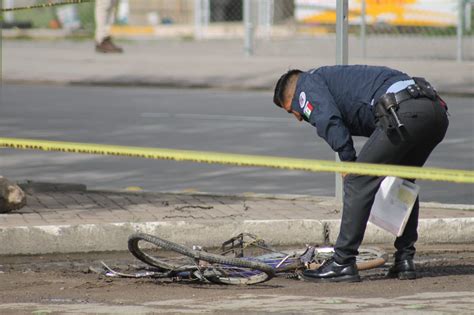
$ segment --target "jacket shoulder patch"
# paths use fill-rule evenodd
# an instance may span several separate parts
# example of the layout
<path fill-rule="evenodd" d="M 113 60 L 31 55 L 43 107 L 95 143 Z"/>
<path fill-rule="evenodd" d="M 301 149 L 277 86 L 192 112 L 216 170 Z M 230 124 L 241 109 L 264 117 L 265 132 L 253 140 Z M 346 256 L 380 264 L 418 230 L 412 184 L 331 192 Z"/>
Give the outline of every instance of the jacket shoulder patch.
<path fill-rule="evenodd" d="M 302 91 L 299 96 L 299 102 L 300 108 L 304 108 L 304 107 L 306 103 L 306 95 L 304 91 Z"/>
<path fill-rule="evenodd" d="M 303 112 L 305 116 L 309 119 L 310 119 L 311 114 L 314 108 L 312 104 L 308 101 L 307 101 L 304 107 Z"/>

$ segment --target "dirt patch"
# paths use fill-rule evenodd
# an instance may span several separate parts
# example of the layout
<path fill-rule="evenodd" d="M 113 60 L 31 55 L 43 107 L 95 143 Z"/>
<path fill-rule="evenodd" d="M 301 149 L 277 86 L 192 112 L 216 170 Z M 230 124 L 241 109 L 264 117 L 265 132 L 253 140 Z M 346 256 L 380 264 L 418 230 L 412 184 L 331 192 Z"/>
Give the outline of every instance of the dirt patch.
<path fill-rule="evenodd" d="M 159 302 L 169 306 L 170 311 L 186 312 L 186 308 L 176 309 L 177 306 L 192 302 L 197 305 L 209 305 L 218 300 L 232 302 L 237 297 L 243 301 L 253 300 L 251 307 L 259 305 L 258 300 L 264 301 L 278 297 L 290 304 L 293 300 L 298 305 L 309 299 L 315 302 L 314 298 L 326 298 L 323 302 L 332 301 L 336 304 L 341 304 L 338 299 L 360 299 L 368 301 L 375 298 L 393 301 L 405 297 L 428 292 L 432 295 L 438 293 L 456 293 L 459 298 L 466 298 L 459 292 L 471 291 L 474 286 L 474 245 L 419 246 L 418 250 L 417 263 L 420 279 L 405 281 L 384 278 L 388 265 L 361 273 L 363 282 L 348 284 L 316 284 L 293 279 L 277 278 L 265 283 L 252 286 L 238 286 L 207 284 L 192 282 L 175 282 L 167 280 L 110 278 L 98 275 L 89 271 L 89 265 L 97 265 L 101 259 L 111 266 L 124 266 L 137 263 L 129 253 L 101 253 L 84 255 L 1 257 L 0 276 L 0 303 L 4 305 L 27 305 L 22 303 L 35 303 L 39 305 L 90 305 L 94 304 L 115 305 L 154 305 Z M 224 311 L 222 309 L 213 309 L 208 307 L 204 310 Z M 160 310 L 166 310 L 162 304 Z M 226 311 L 233 312 L 233 308 Z M 11 311 L 18 308 L 12 307 Z"/>

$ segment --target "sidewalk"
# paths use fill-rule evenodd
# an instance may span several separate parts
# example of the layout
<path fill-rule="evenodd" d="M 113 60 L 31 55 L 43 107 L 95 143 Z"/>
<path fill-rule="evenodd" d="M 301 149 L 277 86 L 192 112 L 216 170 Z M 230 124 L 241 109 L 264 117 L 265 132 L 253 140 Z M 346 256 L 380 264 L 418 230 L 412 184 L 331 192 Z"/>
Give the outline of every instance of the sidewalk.
<path fill-rule="evenodd" d="M 187 245 L 218 246 L 225 240 L 242 232 L 255 233 L 273 245 L 333 244 L 337 237 L 341 213 L 333 198 L 289 195 L 214 195 L 202 193 L 163 193 L 108 191 L 90 191 L 80 185 L 33 183 L 23 187 L 28 194 L 28 205 L 23 209 L 7 214 L 0 214 L 0 255 L 61 253 L 127 250 L 127 239 L 130 234 L 139 231 L 152 234 Z M 474 243 L 474 205 L 449 205 L 430 203 L 421 204 L 419 234 L 421 243 Z M 395 237 L 369 224 L 364 241 L 365 244 L 392 243 Z"/>
<path fill-rule="evenodd" d="M 14 40 L 2 39 L 2 83 L 34 83 L 148 86 L 185 88 L 189 87 L 202 88 L 251 89 L 261 89 L 271 91 L 279 75 L 291 68 L 307 69 L 335 63 L 335 39 L 331 36 L 314 39 L 303 39 L 263 41 L 256 42 L 256 52 L 254 56 L 246 57 L 243 52 L 243 41 L 239 39 L 197 41 L 181 39 L 162 39 L 120 42 L 126 53 L 119 55 L 103 55 L 95 53 L 92 41 L 50 40 Z M 415 40 L 403 38 L 399 43 L 411 58 L 401 56 L 397 58 L 357 58 L 357 51 L 351 51 L 349 60 L 351 64 L 368 64 L 389 66 L 406 72 L 414 76 L 425 76 L 442 93 L 474 95 L 474 61 L 458 62 L 454 60 L 422 58 Z M 368 51 L 377 51 L 378 56 L 398 56 L 394 53 L 397 43 L 381 38 L 380 44 Z M 428 47 L 424 50 L 435 49 L 437 47 Z M 453 43 L 446 43 L 449 47 Z"/>

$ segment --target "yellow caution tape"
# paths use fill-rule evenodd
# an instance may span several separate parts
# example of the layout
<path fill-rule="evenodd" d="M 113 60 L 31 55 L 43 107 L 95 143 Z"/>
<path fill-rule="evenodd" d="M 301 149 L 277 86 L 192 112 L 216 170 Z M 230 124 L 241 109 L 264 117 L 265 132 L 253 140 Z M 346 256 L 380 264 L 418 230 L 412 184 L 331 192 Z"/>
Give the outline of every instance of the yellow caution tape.
<path fill-rule="evenodd" d="M 0 138 L 0 147 L 16 149 L 51 151 L 88 154 L 122 156 L 138 158 L 159 159 L 204 163 L 233 165 L 249 167 L 262 167 L 319 172 L 332 172 L 379 176 L 394 176 L 404 178 L 412 178 L 436 181 L 445 181 L 461 183 L 474 183 L 474 171 L 468 170 L 449 169 L 376 164 L 303 159 L 269 156 L 248 155 L 201 151 L 180 150 L 157 148 L 135 147 L 110 145 L 52 141 L 9 138 Z"/>

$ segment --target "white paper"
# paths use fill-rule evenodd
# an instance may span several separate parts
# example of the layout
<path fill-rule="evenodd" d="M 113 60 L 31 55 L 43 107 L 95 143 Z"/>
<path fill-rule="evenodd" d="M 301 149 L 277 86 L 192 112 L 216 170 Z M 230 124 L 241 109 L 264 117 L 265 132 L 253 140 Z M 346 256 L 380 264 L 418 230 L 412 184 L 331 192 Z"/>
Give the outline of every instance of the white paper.
<path fill-rule="evenodd" d="M 384 179 L 381 184 L 379 189 L 376 194 L 369 219 L 370 222 L 398 237 L 402 235 L 410 214 L 419 192 L 419 186 L 409 181 L 400 178 L 389 176 Z"/>

